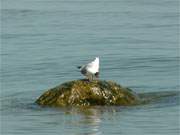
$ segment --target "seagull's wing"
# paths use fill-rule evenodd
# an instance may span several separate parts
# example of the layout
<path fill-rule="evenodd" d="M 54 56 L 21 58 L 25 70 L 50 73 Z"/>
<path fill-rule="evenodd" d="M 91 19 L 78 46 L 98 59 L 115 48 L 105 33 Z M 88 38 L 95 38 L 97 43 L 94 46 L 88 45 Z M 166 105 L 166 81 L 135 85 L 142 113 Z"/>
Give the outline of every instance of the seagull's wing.
<path fill-rule="evenodd" d="M 87 72 L 88 70 L 89 72 L 94 74 L 99 71 L 99 61 L 95 60 L 91 62 L 86 65 Z"/>
<path fill-rule="evenodd" d="M 93 68 L 94 64 L 92 61 L 90 64 L 89 62 L 86 66 L 86 68 Z"/>

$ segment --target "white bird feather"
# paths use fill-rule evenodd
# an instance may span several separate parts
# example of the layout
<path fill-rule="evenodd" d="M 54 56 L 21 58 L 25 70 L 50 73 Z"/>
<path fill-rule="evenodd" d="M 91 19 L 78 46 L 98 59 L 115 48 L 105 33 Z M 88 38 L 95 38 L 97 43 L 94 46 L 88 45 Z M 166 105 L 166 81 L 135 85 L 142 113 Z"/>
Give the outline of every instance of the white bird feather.
<path fill-rule="evenodd" d="M 79 68 L 82 74 L 88 78 L 89 80 L 93 80 L 94 76 L 97 78 L 99 74 L 99 57 L 96 57 L 94 60 L 86 65 L 80 66 Z"/>

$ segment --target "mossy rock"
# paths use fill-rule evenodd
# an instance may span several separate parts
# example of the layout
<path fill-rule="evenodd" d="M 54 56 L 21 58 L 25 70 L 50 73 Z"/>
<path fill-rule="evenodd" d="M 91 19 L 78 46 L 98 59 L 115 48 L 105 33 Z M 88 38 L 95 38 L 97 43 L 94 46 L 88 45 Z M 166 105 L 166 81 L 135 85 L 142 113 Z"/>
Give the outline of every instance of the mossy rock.
<path fill-rule="evenodd" d="M 66 106 L 81 106 L 102 105 L 123 105 L 121 106 L 133 105 L 138 104 L 140 100 L 139 99 L 138 95 L 131 90 L 131 89 L 123 87 L 114 82 L 110 81 L 103 81 L 97 80 L 90 82 L 89 82 L 85 80 L 74 80 L 76 81 L 72 81 L 64 83 L 58 86 L 47 91 L 37 99 L 36 103 L 43 106 L 61 106 L 59 107 Z"/>

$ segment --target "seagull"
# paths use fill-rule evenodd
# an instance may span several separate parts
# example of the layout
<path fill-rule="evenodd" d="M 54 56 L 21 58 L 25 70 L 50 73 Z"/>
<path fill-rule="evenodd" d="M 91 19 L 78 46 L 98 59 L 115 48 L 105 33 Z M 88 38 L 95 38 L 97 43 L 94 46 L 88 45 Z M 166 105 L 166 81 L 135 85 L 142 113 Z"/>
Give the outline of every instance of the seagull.
<path fill-rule="evenodd" d="M 89 81 L 93 81 L 95 77 L 96 79 L 99 78 L 99 57 L 96 57 L 94 60 L 86 65 L 78 66 L 78 69 L 80 69 L 80 71 L 83 75 L 87 77 Z"/>

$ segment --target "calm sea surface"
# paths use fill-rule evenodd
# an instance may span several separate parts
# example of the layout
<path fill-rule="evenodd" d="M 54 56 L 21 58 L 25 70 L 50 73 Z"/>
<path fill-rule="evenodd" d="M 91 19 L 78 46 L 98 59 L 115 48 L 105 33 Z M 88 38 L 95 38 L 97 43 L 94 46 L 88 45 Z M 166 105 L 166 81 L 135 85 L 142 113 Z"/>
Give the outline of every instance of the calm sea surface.
<path fill-rule="evenodd" d="M 109 80 L 113 80 L 124 86 L 126 86 L 138 93 L 156 92 L 161 93 L 179 91 L 179 46 L 178 37 L 179 21 L 178 0 L 2 0 L 1 7 L 1 44 L 0 49 L 1 65 L 0 82 L 1 80 L 0 95 L 0 115 L 1 123 L 0 134 L 5 135 L 179 135 L 180 131 L 180 120 L 179 99 L 178 92 L 173 96 L 167 96 L 149 104 L 131 107 L 102 107 L 80 108 L 42 108 L 33 103 L 46 90 L 66 81 L 83 78 L 76 68 L 78 65 L 87 63 L 97 56 L 100 56 L 101 79 Z"/>

